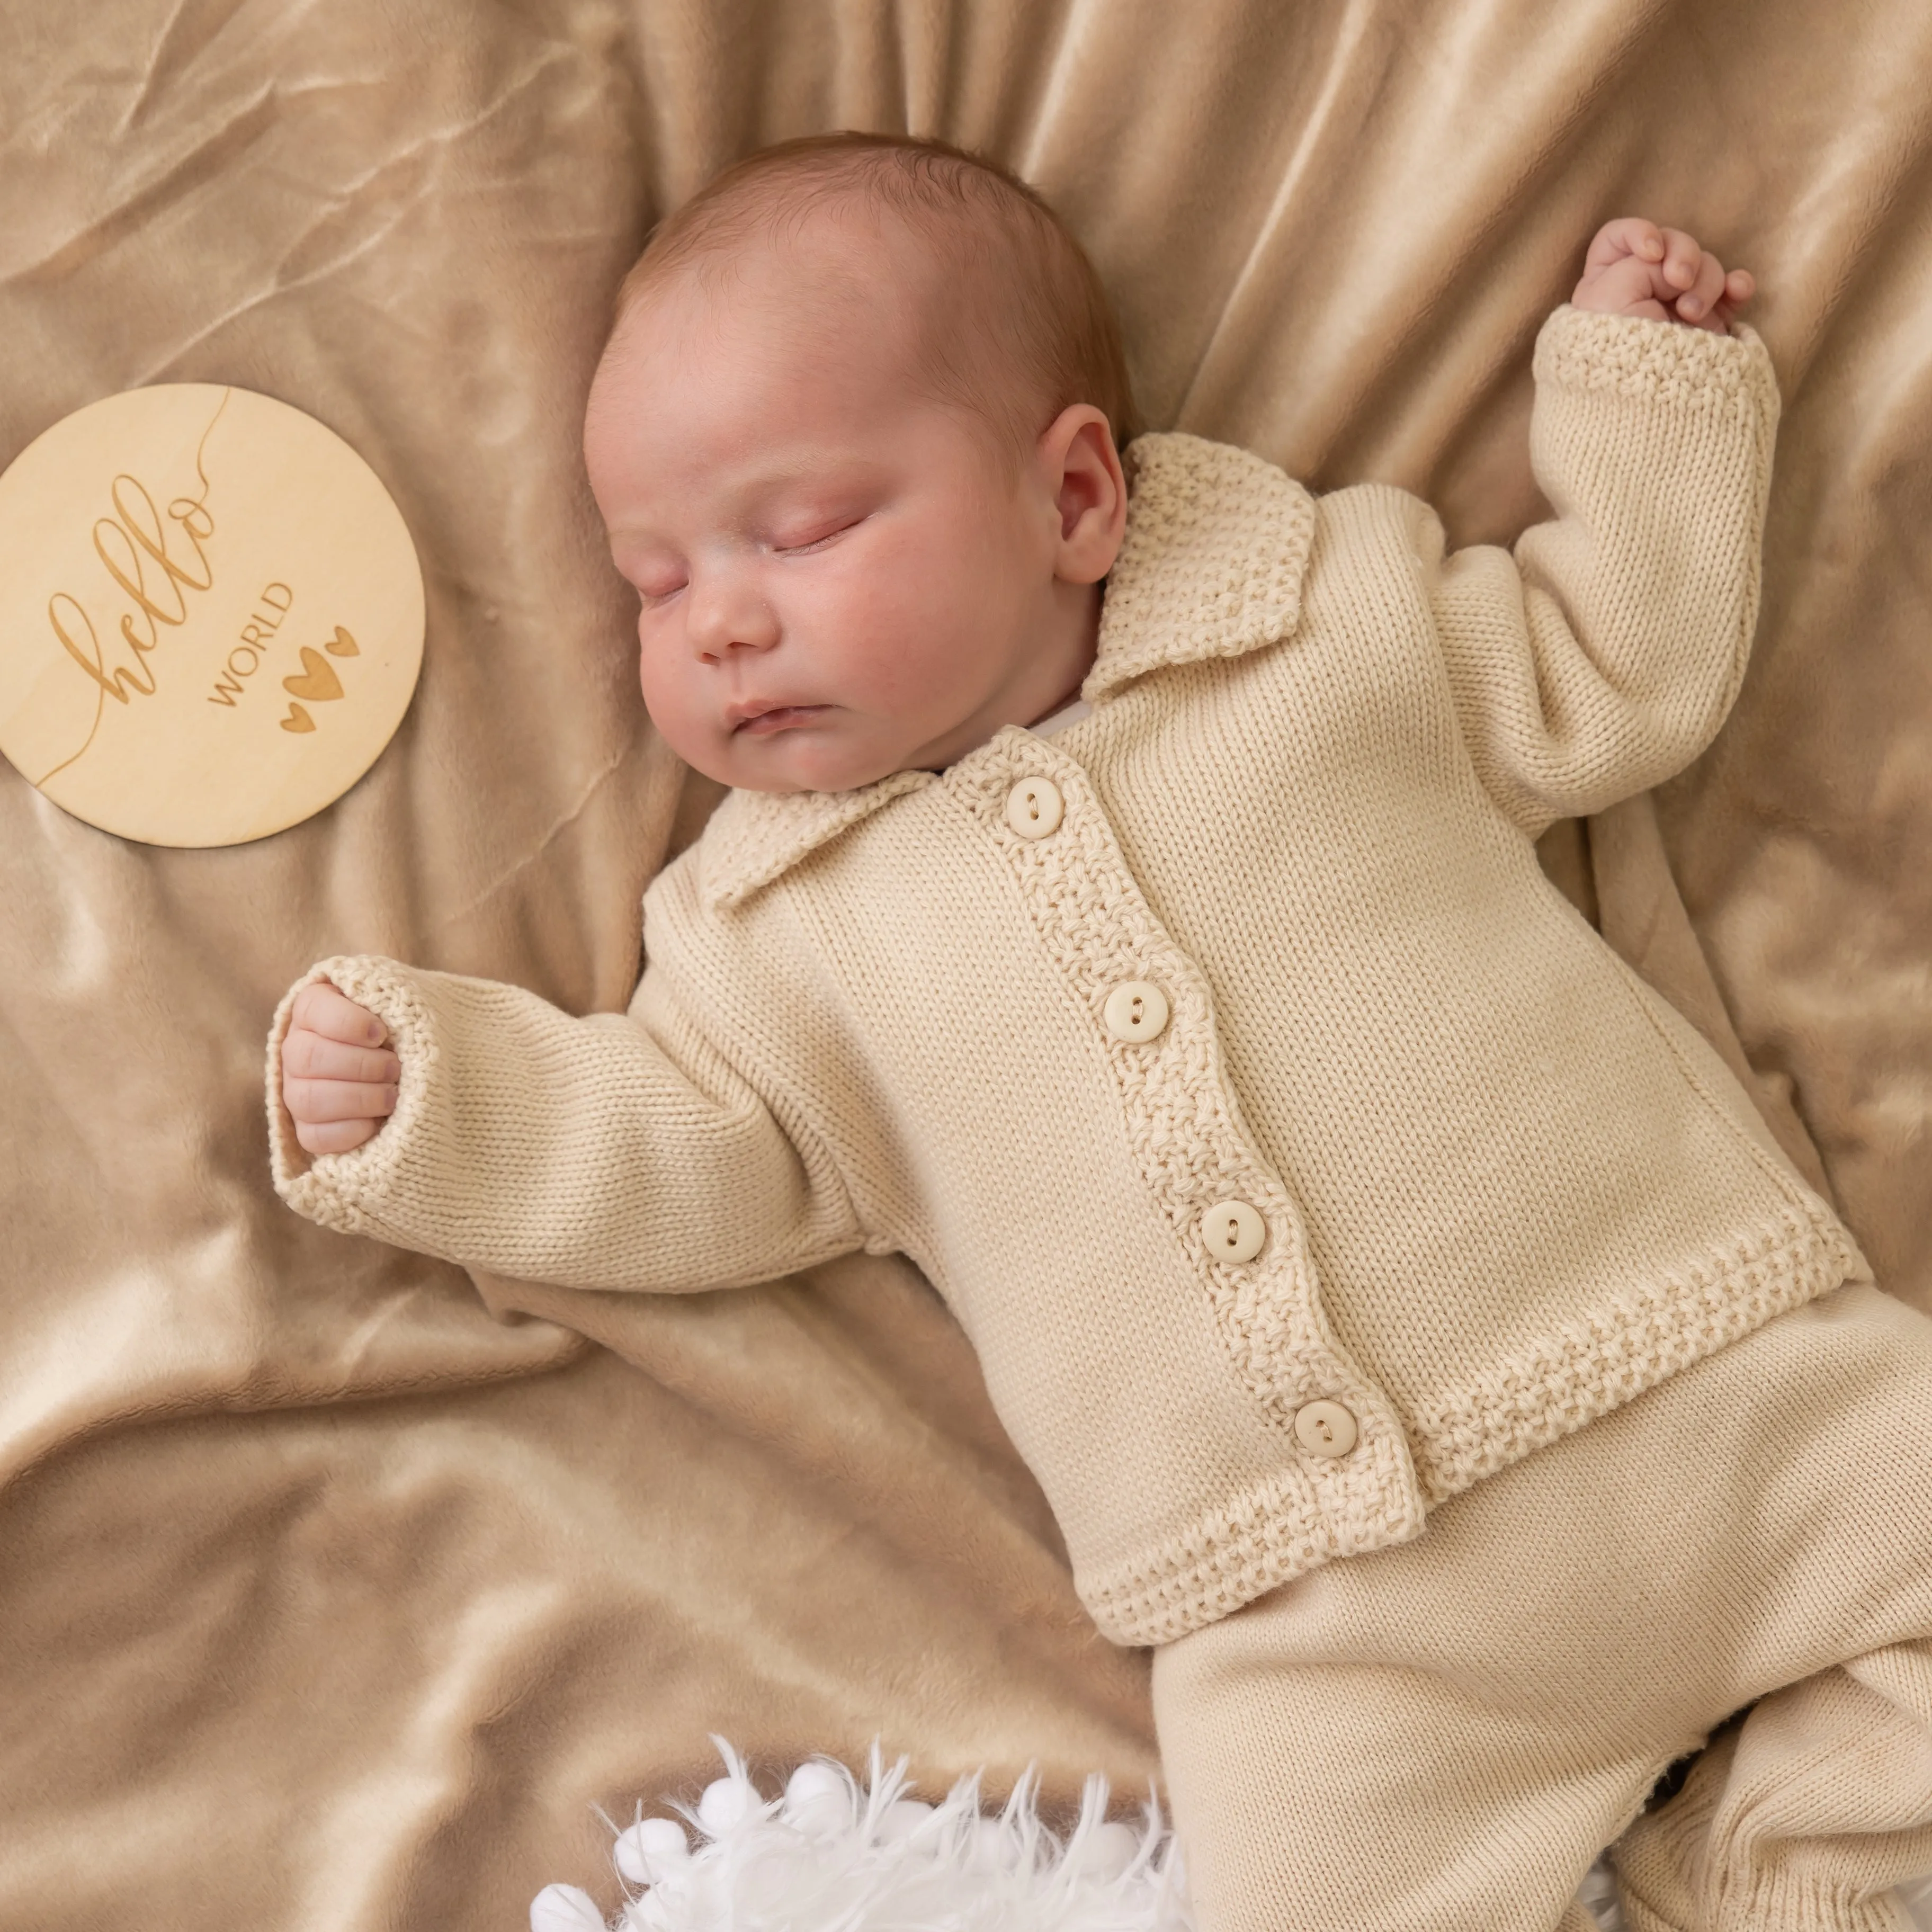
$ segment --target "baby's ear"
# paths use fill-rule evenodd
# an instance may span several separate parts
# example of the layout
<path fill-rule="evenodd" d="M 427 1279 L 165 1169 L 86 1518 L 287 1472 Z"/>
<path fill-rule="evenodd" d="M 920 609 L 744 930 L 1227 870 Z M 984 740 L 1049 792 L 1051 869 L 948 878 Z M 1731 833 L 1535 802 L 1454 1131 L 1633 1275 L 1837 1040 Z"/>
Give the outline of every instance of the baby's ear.
<path fill-rule="evenodd" d="M 1077 584 L 1098 583 L 1111 569 L 1124 536 L 1127 498 L 1126 479 L 1106 414 L 1090 404 L 1070 405 L 1053 422 L 1041 440 L 1040 454 L 1060 515 L 1060 532 L 1054 574 L 1062 580 Z"/>

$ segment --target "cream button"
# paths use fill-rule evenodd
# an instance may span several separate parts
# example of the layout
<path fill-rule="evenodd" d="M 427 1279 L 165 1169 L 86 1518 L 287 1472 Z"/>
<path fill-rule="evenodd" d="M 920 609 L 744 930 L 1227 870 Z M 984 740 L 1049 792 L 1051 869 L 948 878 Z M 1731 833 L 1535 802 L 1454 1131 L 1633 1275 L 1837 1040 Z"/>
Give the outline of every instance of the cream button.
<path fill-rule="evenodd" d="M 1267 1240 L 1267 1226 L 1260 1213 L 1249 1203 L 1235 1198 L 1216 1204 L 1202 1215 L 1202 1228 L 1207 1251 L 1213 1259 L 1230 1263 L 1246 1263 L 1259 1255 Z"/>
<path fill-rule="evenodd" d="M 1302 1406 L 1296 1413 L 1294 1426 L 1297 1439 L 1303 1450 L 1311 1455 L 1326 1459 L 1347 1455 L 1358 1440 L 1357 1419 L 1346 1406 L 1333 1400 L 1318 1400 Z"/>
<path fill-rule="evenodd" d="M 1118 1040 L 1141 1043 L 1160 1036 L 1168 1024 L 1170 1008 L 1166 995 L 1156 985 L 1144 981 L 1128 981 L 1117 986 L 1109 993 L 1103 1008 L 1103 1019 L 1108 1032 Z"/>
<path fill-rule="evenodd" d="M 1031 840 L 1046 837 L 1058 829 L 1063 820 L 1064 808 L 1064 797 L 1058 787 L 1049 777 L 1039 776 L 1022 779 L 1011 788 L 1006 800 L 1005 814 L 1009 826 L 1018 836 Z"/>

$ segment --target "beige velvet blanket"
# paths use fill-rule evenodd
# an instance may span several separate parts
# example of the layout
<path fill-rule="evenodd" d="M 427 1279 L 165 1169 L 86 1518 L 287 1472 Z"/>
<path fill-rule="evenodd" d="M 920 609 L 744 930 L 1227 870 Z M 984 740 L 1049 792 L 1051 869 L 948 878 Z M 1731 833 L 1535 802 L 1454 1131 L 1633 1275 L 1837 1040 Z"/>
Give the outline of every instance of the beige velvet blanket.
<path fill-rule="evenodd" d="M 366 454 L 399 500 L 422 555 L 430 613 L 422 684 L 394 745 L 340 804 L 286 834 L 226 851 L 143 849 L 78 824 L 0 770 L 4 1226 L 0 1311 L 0 1925 L 28 1928 L 516 1927 L 544 1880 L 600 1884 L 608 1839 L 591 1809 L 696 1787 L 719 1730 L 770 1766 L 882 1738 L 928 1779 L 1040 1762 L 1057 1792 L 1094 1767 L 1133 1787 L 1154 1768 L 1142 1657 L 1109 1649 L 1083 1620 L 1038 1494 L 1000 1435 L 958 1334 L 909 1270 L 864 1262 L 758 1291 L 658 1303 L 495 1282 L 299 1222 L 268 1190 L 260 1094 L 263 1031 L 279 992 L 315 956 L 364 950 L 520 982 L 574 1011 L 620 1007 L 637 974 L 640 889 L 710 802 L 654 741 L 634 690 L 626 604 L 578 469 L 576 424 L 611 290 L 652 220 L 728 159 L 777 137 L 845 125 L 940 133 L 1016 164 L 1071 218 L 1117 293 L 1148 420 L 1249 444 L 1318 488 L 1379 477 L 1431 495 L 1457 540 L 1508 537 L 1538 512 L 1525 451 L 1529 344 L 1600 219 L 1634 211 L 1691 226 L 1763 284 L 1756 310 L 1786 394 L 1756 659 L 1717 747 L 1662 794 L 1550 836 L 1549 864 L 1617 944 L 1736 1057 L 1793 1153 L 1825 1177 L 1890 1289 L 1931 1307 L 1932 566 L 1932 11 L 1914 0 L 8 0 L 0 8 L 0 463 L 59 416 L 105 393 L 160 380 L 238 382 L 311 411 Z"/>

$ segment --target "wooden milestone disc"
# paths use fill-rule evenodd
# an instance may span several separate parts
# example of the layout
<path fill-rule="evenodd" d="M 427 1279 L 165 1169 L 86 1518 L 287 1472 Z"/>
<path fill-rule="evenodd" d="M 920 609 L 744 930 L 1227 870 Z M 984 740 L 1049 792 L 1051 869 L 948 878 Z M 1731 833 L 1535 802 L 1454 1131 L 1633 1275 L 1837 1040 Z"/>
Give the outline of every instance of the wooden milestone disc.
<path fill-rule="evenodd" d="M 416 553 L 398 508 L 369 466 L 333 431 L 294 407 L 239 387 L 173 383 L 126 392 L 86 406 L 44 431 L 0 476 L 0 751 L 50 800 L 88 824 L 135 841 L 179 848 L 229 845 L 276 832 L 322 810 L 356 782 L 388 743 L 408 706 L 422 661 L 425 600 Z"/>

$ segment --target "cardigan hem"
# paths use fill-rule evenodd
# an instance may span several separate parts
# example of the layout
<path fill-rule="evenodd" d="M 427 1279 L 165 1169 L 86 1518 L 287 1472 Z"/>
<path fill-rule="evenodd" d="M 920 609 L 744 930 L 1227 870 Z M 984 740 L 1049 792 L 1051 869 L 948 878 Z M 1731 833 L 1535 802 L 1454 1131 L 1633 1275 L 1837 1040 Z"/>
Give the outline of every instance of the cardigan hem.
<path fill-rule="evenodd" d="M 1769 1222 L 1736 1238 L 1722 1266 L 1695 1264 L 1564 1324 L 1527 1348 L 1513 1352 L 1462 1387 L 1449 1391 L 1412 1419 L 1414 1461 L 1424 1492 L 1432 1505 L 1595 1420 L 1748 1334 L 1869 1270 L 1845 1231 L 1834 1221 L 1795 1204 Z"/>
<path fill-rule="evenodd" d="M 1363 1508 L 1359 1496 L 1344 1498 L 1343 1508 L 1324 1508 L 1320 1478 L 1336 1472 L 1335 1463 L 1291 1464 L 1198 1517 L 1151 1553 L 1094 1574 L 1076 1568 L 1076 1588 L 1104 1635 L 1120 1645 L 1142 1646 L 1169 1642 L 1219 1620 L 1275 1588 L 1330 1561 L 1408 1541 L 1424 1529 L 1426 1510 L 1403 1444 L 1394 1435 L 1367 1439 L 1364 1453 L 1345 1460 L 1360 1464 L 1364 1487 L 1372 1488 L 1376 1508 Z"/>
<path fill-rule="evenodd" d="M 1394 1508 L 1379 1515 L 1324 1514 L 1304 1469 L 1288 1468 L 1202 1516 L 1148 1554 L 1076 1582 L 1102 1632 L 1117 1643 L 1142 1645 L 1172 1642 L 1336 1558 L 1391 1546 L 1421 1533 L 1426 1510 L 1594 1420 L 1730 1343 L 1869 1270 L 1848 1236 L 1832 1220 L 1792 1209 L 1776 1224 L 1737 1239 L 1727 1268 L 1691 1268 L 1572 1322 L 1441 1400 L 1414 1420 L 1410 1450 L 1420 1486 L 1420 1507 L 1406 1510 L 1399 1479 L 1382 1491 Z"/>

